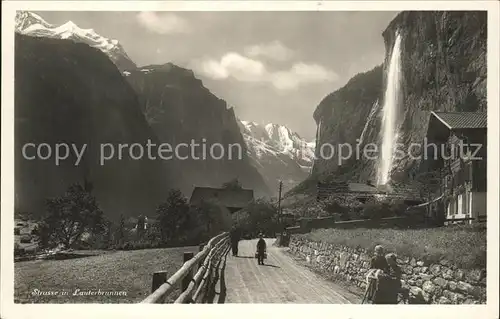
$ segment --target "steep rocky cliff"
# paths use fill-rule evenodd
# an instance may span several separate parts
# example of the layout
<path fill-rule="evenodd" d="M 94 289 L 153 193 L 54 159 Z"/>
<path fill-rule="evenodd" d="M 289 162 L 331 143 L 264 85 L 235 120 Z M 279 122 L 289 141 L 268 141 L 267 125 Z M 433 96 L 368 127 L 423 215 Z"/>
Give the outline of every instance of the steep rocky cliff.
<path fill-rule="evenodd" d="M 377 141 L 380 122 L 378 115 L 380 114 L 380 104 L 383 88 L 382 66 L 378 66 L 368 72 L 359 74 L 354 77 L 343 87 L 324 98 L 318 106 L 314 114 L 317 125 L 315 160 L 313 168 L 313 175 L 321 179 L 334 175 L 336 179 L 351 179 L 361 177 L 367 179 L 374 174 L 374 164 L 360 157 L 356 159 L 356 145 L 363 145 L 369 142 Z M 354 155 L 349 159 L 341 159 L 339 149 L 343 143 L 350 145 Z M 346 145 L 342 151 L 346 158 L 349 151 Z"/>
<path fill-rule="evenodd" d="M 447 12 L 402 12 L 393 20 L 383 34 L 386 47 L 386 52 L 390 52 L 394 42 L 396 30 L 400 30 L 402 38 L 402 90 L 400 142 L 406 145 L 413 143 L 420 143 L 426 134 L 430 111 L 485 111 L 487 107 L 486 77 L 487 73 L 487 12 L 459 11 L 449 11 Z M 406 158 L 394 163 L 393 174 L 404 171 L 418 163 Z"/>
<path fill-rule="evenodd" d="M 33 37 L 16 34 L 15 47 L 15 183 L 16 209 L 41 214 L 44 209 L 44 201 L 46 197 L 60 196 L 70 184 L 87 180 L 93 183 L 95 194 L 106 215 L 118 219 L 121 213 L 130 216 L 152 213 L 165 195 L 169 176 L 161 161 L 147 159 L 133 160 L 128 155 L 128 149 L 124 149 L 122 161 L 118 159 L 117 143 L 146 143 L 148 139 L 157 140 L 140 109 L 139 102 L 135 93 L 116 67 L 105 54 L 85 44 L 65 40 Z M 27 143 L 48 143 L 52 148 L 52 157 L 46 160 L 38 159 L 28 160 L 23 157 L 22 148 Z M 75 144 L 80 150 L 86 143 L 87 147 L 80 163 L 75 165 L 77 158 L 72 150 L 70 156 L 56 165 L 54 155 L 56 143 Z M 115 158 L 100 165 L 100 144 L 113 143 L 115 148 Z M 28 148 L 27 157 L 36 155 L 34 148 Z M 47 151 L 46 147 L 41 153 L 44 157 Z"/>
<path fill-rule="evenodd" d="M 357 75 L 342 88 L 326 97 L 320 104 L 314 114 L 318 126 L 316 155 L 324 143 L 340 144 L 344 143 L 355 144 L 355 139 L 363 135 L 363 143 L 379 143 L 380 118 L 386 81 L 385 76 L 397 31 L 402 35 L 401 56 L 402 65 L 401 84 L 401 102 L 399 108 L 399 142 L 408 145 L 413 142 L 421 143 L 426 133 L 430 111 L 471 111 L 486 110 L 486 69 L 487 17 L 486 12 L 459 11 L 423 12 L 401 12 L 389 25 L 383 34 L 386 50 L 384 69 L 378 68 L 366 73 Z M 377 161 L 350 159 L 339 167 L 335 156 L 332 160 L 316 160 L 313 171 L 316 178 L 374 179 Z M 407 172 L 417 166 L 418 161 L 404 158 L 394 163 L 392 174 L 394 179 L 403 179 L 407 177 Z M 378 108 L 373 106 L 379 98 Z"/>
<path fill-rule="evenodd" d="M 219 187 L 224 183 L 235 178 L 239 179 L 244 188 L 253 188 L 257 196 L 269 195 L 269 190 L 262 177 L 250 163 L 245 142 L 240 131 L 233 108 L 228 108 L 227 103 L 210 92 L 195 75 L 192 71 L 168 63 L 163 65 L 152 65 L 124 72 L 125 77 L 137 92 L 140 98 L 142 109 L 150 125 L 156 133 L 162 143 L 169 143 L 173 148 L 183 143 L 190 144 L 194 143 L 201 145 L 194 148 L 195 156 L 191 156 L 185 148 L 179 148 L 181 157 L 189 156 L 185 159 L 175 158 L 168 161 L 168 165 L 175 173 L 174 179 L 176 187 L 180 188 L 185 194 L 190 194 L 194 186 L 200 186 Z M 223 153 L 218 145 L 225 147 Z M 206 145 L 205 152 L 202 145 Z"/>

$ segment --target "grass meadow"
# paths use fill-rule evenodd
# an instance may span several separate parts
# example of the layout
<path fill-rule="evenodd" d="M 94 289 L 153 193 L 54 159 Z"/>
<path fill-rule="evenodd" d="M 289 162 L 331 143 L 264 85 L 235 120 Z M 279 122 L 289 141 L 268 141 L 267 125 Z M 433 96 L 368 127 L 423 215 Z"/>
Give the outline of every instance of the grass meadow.
<path fill-rule="evenodd" d="M 152 275 L 154 271 L 167 270 L 169 278 L 183 265 L 183 252 L 198 252 L 198 247 L 183 247 L 179 248 L 151 249 L 142 250 L 104 252 L 100 255 L 66 260 L 43 260 L 20 262 L 15 263 L 15 303 L 138 303 L 151 293 Z M 89 290 L 94 291 L 98 290 L 105 291 L 121 292 L 122 295 L 102 296 L 78 295 Z M 47 293 L 57 293 L 57 295 L 44 295 Z M 36 294 L 37 291 L 45 294 L 42 295 Z"/>
<path fill-rule="evenodd" d="M 460 267 L 467 269 L 472 268 L 481 268 L 486 267 L 486 224 L 451 226 L 437 228 L 408 230 L 392 229 L 368 229 L 364 228 L 350 229 L 320 229 L 298 236 L 317 242 L 326 242 L 353 248 L 362 248 L 371 250 L 377 245 L 383 245 L 388 252 L 394 252 L 399 255 L 418 258 L 432 262 L 445 259 Z"/>

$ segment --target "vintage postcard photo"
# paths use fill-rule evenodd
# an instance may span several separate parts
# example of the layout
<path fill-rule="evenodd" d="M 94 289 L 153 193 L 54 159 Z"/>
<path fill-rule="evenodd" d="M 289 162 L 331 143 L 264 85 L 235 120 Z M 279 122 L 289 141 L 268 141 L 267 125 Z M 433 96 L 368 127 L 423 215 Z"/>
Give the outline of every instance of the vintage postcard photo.
<path fill-rule="evenodd" d="M 41 304 L 140 304 L 141 310 L 149 304 L 274 304 L 287 312 L 283 304 L 357 305 L 366 316 L 391 309 L 387 315 L 398 317 L 415 304 L 421 309 L 451 309 L 439 317 L 475 315 L 498 317 L 498 127 L 498 45 L 498 2 L 435 3 L 368 2 L 364 4 L 332 2 L 191 2 L 33 2 L 11 1 L 3 3 L 2 101 L 2 303 L 14 310 Z M 357 313 L 345 311 L 344 316 L 363 317 Z"/>

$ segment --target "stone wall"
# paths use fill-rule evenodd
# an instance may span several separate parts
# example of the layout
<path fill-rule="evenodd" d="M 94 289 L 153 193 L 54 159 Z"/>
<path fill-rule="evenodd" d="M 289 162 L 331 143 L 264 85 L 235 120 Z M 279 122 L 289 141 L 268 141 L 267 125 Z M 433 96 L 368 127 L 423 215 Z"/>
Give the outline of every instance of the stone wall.
<path fill-rule="evenodd" d="M 438 263 L 431 263 L 408 256 L 399 256 L 398 261 L 403 273 L 402 278 L 403 286 L 410 290 L 410 303 L 455 304 L 482 304 L 486 302 L 486 269 L 467 270 L 456 267 L 446 260 L 442 260 Z M 366 275 L 369 269 L 370 259 L 373 253 L 363 249 L 357 249 L 321 242 L 312 242 L 296 236 L 292 236 L 289 247 L 289 252 L 305 260 L 314 269 L 335 274 L 346 281 L 364 289 L 366 285 Z"/>

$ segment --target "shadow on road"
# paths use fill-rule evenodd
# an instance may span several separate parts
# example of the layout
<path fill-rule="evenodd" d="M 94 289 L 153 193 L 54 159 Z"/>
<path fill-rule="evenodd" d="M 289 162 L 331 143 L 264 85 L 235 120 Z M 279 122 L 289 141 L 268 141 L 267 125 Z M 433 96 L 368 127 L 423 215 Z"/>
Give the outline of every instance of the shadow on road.
<path fill-rule="evenodd" d="M 255 257 L 253 256 L 235 256 L 233 257 L 240 258 L 244 258 L 255 259 Z"/>
<path fill-rule="evenodd" d="M 269 264 L 264 264 L 261 266 L 264 266 L 276 268 L 282 268 L 280 267 L 275 265 Z"/>

